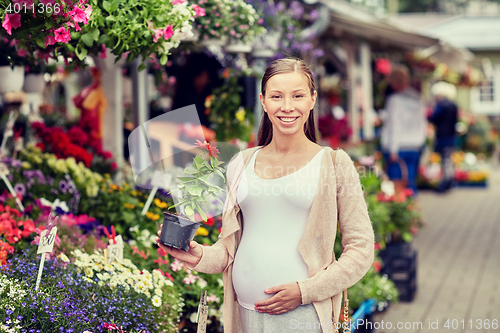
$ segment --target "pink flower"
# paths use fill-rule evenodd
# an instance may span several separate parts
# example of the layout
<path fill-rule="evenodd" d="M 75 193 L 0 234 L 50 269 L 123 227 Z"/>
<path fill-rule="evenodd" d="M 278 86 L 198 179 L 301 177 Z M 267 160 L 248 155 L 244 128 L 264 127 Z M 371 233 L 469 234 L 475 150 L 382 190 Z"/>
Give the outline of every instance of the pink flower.
<path fill-rule="evenodd" d="M 16 14 L 6 14 L 4 20 L 2 24 L 2 27 L 6 30 L 9 35 L 12 35 L 11 30 L 14 29 L 18 28 L 22 25 L 20 21 L 21 17 L 19 14 L 15 13 Z"/>
<path fill-rule="evenodd" d="M 180 271 L 183 267 L 184 266 L 182 262 L 181 263 L 178 259 L 174 259 L 174 260 L 171 264 L 171 269 L 175 272 Z"/>
<path fill-rule="evenodd" d="M 28 51 L 21 48 L 19 48 L 17 54 L 19 55 L 17 56 L 24 57 L 25 57 L 28 52 L 26 52 Z"/>
<path fill-rule="evenodd" d="M 184 3 L 184 0 L 173 0 L 171 1 L 173 5 L 176 5 Z"/>
<path fill-rule="evenodd" d="M 52 45 L 56 43 L 56 41 L 55 37 L 51 35 L 47 35 L 45 38 L 45 47 L 50 46 L 48 45 Z"/>
<path fill-rule="evenodd" d="M 164 34 L 164 30 L 162 29 L 154 29 L 153 42 L 157 42 L 159 38 L 163 36 Z"/>
<path fill-rule="evenodd" d="M 88 24 L 88 20 L 89 20 L 91 15 L 93 11 L 93 9 L 91 5 L 89 5 L 85 10 L 85 15 L 86 13 L 85 20 L 83 22 L 84 24 Z"/>
<path fill-rule="evenodd" d="M 173 29 L 172 25 L 168 25 L 165 29 L 164 32 L 164 36 L 165 40 L 167 40 L 171 38 L 174 32 L 173 33 Z"/>
<path fill-rule="evenodd" d="M 61 27 L 54 31 L 55 37 L 56 42 L 67 43 L 69 42 L 71 38 L 69 30 L 63 27 Z"/>
<path fill-rule="evenodd" d="M 101 44 L 101 47 L 100 58 L 104 59 L 108 57 L 107 56 L 106 49 L 104 44 Z"/>
<path fill-rule="evenodd" d="M 79 7 L 75 7 L 73 10 L 68 13 L 71 17 L 75 23 L 83 22 L 87 19 L 86 16 L 86 12 L 80 8 Z"/>
<path fill-rule="evenodd" d="M 199 6 L 195 4 L 193 4 L 192 6 L 191 4 L 191 8 L 195 11 L 195 17 L 199 16 L 200 17 L 205 16 L 205 10 Z"/>
<path fill-rule="evenodd" d="M 184 278 L 183 281 L 186 284 L 194 284 L 192 283 L 196 282 L 196 276 L 192 274 L 190 274 Z"/>

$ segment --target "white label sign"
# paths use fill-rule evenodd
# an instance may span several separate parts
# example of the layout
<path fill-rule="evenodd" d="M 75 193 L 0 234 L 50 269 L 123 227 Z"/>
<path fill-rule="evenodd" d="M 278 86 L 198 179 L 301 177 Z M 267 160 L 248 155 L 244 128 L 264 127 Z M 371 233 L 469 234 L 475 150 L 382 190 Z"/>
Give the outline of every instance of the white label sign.
<path fill-rule="evenodd" d="M 108 250 L 108 264 L 112 264 L 115 259 L 118 263 L 123 263 L 123 248 L 124 246 L 123 241 L 121 235 L 119 235 L 115 237 L 116 243 L 117 244 L 113 244 L 113 240 L 111 239 L 109 240 L 109 244 L 107 248 Z"/>
<path fill-rule="evenodd" d="M 47 230 L 42 231 L 41 235 L 40 236 L 40 240 L 37 253 L 38 254 L 49 252 L 52 252 L 54 245 L 57 232 L 57 227 L 55 226 L 51 229 L 50 234 L 47 235 Z"/>

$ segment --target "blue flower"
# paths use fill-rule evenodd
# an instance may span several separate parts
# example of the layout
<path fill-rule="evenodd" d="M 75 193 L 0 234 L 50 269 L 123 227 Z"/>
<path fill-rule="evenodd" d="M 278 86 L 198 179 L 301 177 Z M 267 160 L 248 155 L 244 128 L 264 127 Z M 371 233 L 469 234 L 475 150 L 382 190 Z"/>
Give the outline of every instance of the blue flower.
<path fill-rule="evenodd" d="M 26 195 L 26 189 L 23 183 L 17 183 L 14 187 L 15 192 L 19 194 L 23 197 Z"/>

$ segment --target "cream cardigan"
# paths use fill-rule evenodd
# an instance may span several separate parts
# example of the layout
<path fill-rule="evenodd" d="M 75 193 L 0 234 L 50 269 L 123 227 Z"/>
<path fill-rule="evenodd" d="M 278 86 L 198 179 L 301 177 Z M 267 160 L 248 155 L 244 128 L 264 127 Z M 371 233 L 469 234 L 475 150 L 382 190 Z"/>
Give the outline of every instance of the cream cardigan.
<path fill-rule="evenodd" d="M 304 232 L 297 246 L 301 255 L 308 267 L 309 275 L 307 279 L 298 282 L 302 297 L 302 304 L 313 304 L 318 314 L 324 333 L 334 332 L 332 324 L 338 321 L 341 305 L 341 292 L 361 279 L 373 263 L 374 251 L 374 234 L 367 210 L 358 174 L 350 158 L 344 151 L 328 148 L 321 161 L 320 185 L 312 204 Z M 232 284 L 232 266 L 242 230 L 242 215 L 239 207 L 236 203 L 236 195 L 239 181 L 251 156 L 259 146 L 241 152 L 234 157 L 229 164 L 227 172 L 227 181 L 228 193 L 225 204 L 222 229 L 217 242 L 209 247 L 202 246 L 203 254 L 199 263 L 191 269 L 201 272 L 213 274 L 223 272 L 224 295 L 223 312 L 224 333 L 242 333 L 236 297 Z M 334 246 L 338 222 L 342 238 L 342 254 L 337 261 L 334 255 Z M 336 309 L 334 319 L 333 305 Z"/>

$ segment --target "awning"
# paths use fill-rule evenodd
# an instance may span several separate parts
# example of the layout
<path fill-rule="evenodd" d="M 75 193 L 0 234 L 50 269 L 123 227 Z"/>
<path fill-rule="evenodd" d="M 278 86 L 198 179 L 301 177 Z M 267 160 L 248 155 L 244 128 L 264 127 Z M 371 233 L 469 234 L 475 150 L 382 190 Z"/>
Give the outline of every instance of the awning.
<path fill-rule="evenodd" d="M 324 37 L 343 38 L 350 38 L 357 37 L 386 46 L 392 46 L 406 49 L 427 48 L 439 43 L 439 39 L 434 38 L 403 30 L 386 22 L 381 18 L 377 17 L 373 14 L 343 2 L 332 0 L 320 0 L 320 2 L 330 10 L 330 21 L 323 35 Z"/>

